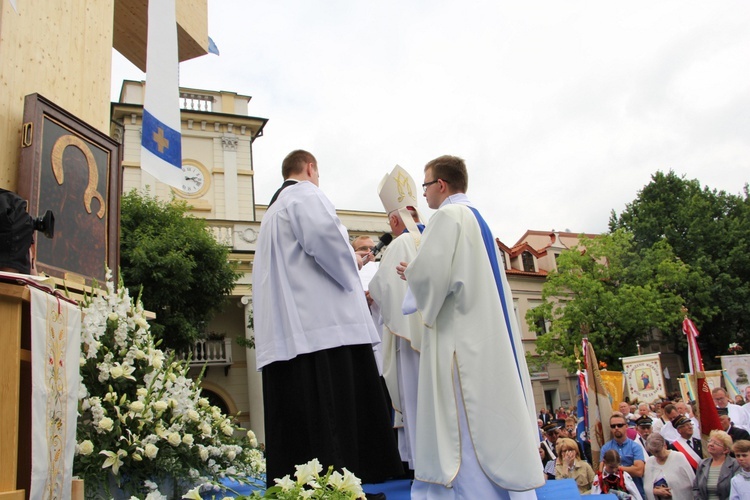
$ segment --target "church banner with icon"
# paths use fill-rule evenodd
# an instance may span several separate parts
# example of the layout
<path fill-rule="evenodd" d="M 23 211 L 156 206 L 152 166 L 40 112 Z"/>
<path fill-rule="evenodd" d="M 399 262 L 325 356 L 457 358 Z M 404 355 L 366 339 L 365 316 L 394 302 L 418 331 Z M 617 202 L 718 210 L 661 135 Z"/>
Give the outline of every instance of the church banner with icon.
<path fill-rule="evenodd" d="M 642 402 L 650 402 L 658 398 L 665 398 L 666 394 L 662 368 L 659 353 L 655 353 L 638 356 L 626 357 L 622 358 L 623 366 L 623 370 L 631 401 L 636 399 Z"/>
<path fill-rule="evenodd" d="M 704 372 L 706 382 L 710 390 L 712 390 L 717 387 L 722 387 L 723 370 L 710 370 Z M 696 387 L 695 375 L 691 373 L 684 374 L 684 379 L 687 386 L 687 390 L 691 400 L 695 400 L 696 394 L 695 386 Z"/>
<path fill-rule="evenodd" d="M 743 396 L 746 387 L 750 386 L 750 354 L 741 355 L 721 356 L 722 367 L 726 377 L 727 384 L 727 388 L 730 392 L 734 392 Z M 732 393 L 732 396 L 737 395 Z"/>
<path fill-rule="evenodd" d="M 681 395 L 683 401 L 692 401 L 694 398 L 688 385 L 688 380 L 684 377 L 677 378 L 679 386 Z"/>

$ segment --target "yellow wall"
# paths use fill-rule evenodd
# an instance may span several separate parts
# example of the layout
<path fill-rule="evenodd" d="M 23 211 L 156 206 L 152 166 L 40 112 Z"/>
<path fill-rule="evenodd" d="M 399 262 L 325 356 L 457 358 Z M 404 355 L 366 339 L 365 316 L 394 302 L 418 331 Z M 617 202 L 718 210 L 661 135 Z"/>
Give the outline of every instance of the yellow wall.
<path fill-rule="evenodd" d="M 23 101 L 26 94 L 39 93 L 103 132 L 109 132 L 109 104 L 114 0 L 17 0 L 17 11 L 13 9 L 9 0 L 0 0 L 2 7 L 0 18 L 0 187 L 15 191 L 20 147 L 20 136 L 23 119 Z"/>

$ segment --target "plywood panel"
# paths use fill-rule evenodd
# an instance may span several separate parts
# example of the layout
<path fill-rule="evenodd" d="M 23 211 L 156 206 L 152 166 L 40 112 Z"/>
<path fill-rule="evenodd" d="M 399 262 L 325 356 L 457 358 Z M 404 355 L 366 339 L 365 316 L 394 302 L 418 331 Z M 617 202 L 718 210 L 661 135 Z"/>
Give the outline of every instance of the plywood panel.
<path fill-rule="evenodd" d="M 112 25 L 114 0 L 62 0 L 54 3 L 44 0 L 25 0 L 17 3 L 16 12 L 7 0 L 2 2 L 2 14 L 0 18 L 0 187 L 15 190 L 23 119 L 23 103 L 25 95 L 39 93 L 105 133 L 109 131 L 109 102 L 111 69 Z"/>
<path fill-rule="evenodd" d="M 140 69 L 146 72 L 147 22 L 148 0 L 116 0 L 114 8 L 114 29 L 113 44 L 114 48 Z M 177 8 L 176 17 L 178 28 L 178 55 L 180 62 L 208 54 L 207 9 L 207 0 L 177 0 Z"/>

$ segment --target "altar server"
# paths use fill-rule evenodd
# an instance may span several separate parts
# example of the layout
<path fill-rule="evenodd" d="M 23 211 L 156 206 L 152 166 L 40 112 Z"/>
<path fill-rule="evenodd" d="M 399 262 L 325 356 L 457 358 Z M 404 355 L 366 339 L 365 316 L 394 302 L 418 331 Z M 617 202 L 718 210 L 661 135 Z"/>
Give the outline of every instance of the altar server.
<path fill-rule="evenodd" d="M 263 218 L 257 244 L 253 270 L 254 322 L 258 370 L 262 370 L 268 483 L 287 474 L 294 476 L 296 466 L 315 458 L 325 467 L 332 465 L 338 470 L 345 467 L 365 482 L 377 482 L 403 473 L 371 345 L 379 342 L 359 279 L 357 261 L 346 230 L 336 215 L 334 207 L 318 186 L 318 163 L 312 154 L 298 149 L 287 156 L 282 165 L 283 185 Z"/>

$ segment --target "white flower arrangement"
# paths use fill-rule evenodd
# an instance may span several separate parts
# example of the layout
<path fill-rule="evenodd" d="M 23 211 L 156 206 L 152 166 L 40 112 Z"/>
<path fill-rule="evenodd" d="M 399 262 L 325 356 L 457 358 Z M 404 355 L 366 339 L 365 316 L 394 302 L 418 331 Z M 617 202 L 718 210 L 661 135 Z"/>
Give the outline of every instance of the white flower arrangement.
<path fill-rule="evenodd" d="M 365 494 L 361 486 L 361 480 L 345 468 L 342 469 L 343 474 L 333 470 L 333 466 L 329 467 L 327 473 L 321 477 L 322 466 L 316 458 L 306 464 L 295 466 L 296 471 L 295 476 L 296 480 L 292 480 L 289 474 L 279 479 L 274 479 L 275 486 L 268 488 L 263 496 L 255 491 L 251 497 L 238 497 L 238 500 L 245 499 L 263 498 L 281 500 L 313 499 L 336 500 L 348 500 L 365 499 Z"/>
<path fill-rule="evenodd" d="M 151 334 L 140 301 L 133 302 L 124 286 L 115 287 L 108 272 L 105 292 L 98 296 L 87 298 L 83 305 L 81 376 L 82 382 L 79 393 L 79 415 L 74 473 L 85 480 L 87 492 L 109 492 L 110 481 L 137 498 L 162 498 L 155 484 L 162 481 L 172 482 L 179 497 L 193 485 L 209 483 L 216 484 L 225 477 L 240 482 L 250 482 L 265 474 L 265 460 L 252 431 L 240 434 L 230 419 L 201 396 L 199 386 L 187 376 L 189 365 L 166 356 L 159 348 Z"/>

